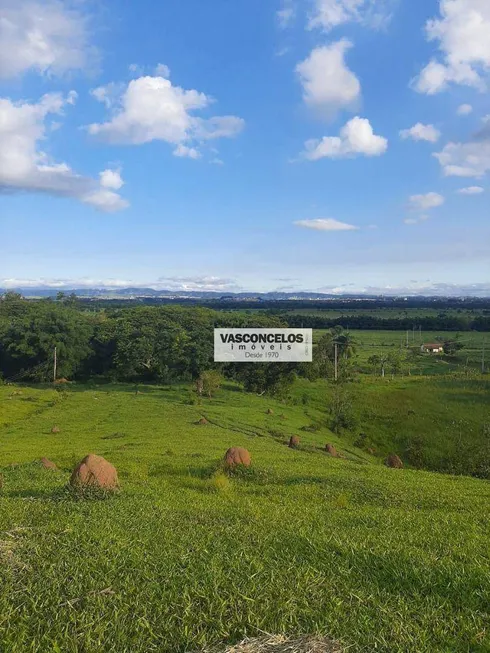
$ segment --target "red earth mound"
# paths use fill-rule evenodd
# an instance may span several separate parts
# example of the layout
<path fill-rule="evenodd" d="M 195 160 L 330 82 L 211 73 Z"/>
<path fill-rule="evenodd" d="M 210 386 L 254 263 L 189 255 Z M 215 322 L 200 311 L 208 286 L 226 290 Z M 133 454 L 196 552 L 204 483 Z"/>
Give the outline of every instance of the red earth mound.
<path fill-rule="evenodd" d="M 298 447 L 300 443 L 300 439 L 298 436 L 294 435 L 290 437 L 289 445 L 287 445 L 291 448 L 296 448 Z"/>
<path fill-rule="evenodd" d="M 390 454 L 387 458 L 385 462 L 385 463 L 387 467 L 400 469 L 403 468 L 403 463 L 401 459 L 395 454 Z"/>
<path fill-rule="evenodd" d="M 101 456 L 90 454 L 81 461 L 72 472 L 70 483 L 73 487 L 84 488 L 90 487 L 108 490 L 116 490 L 119 486 L 117 471 L 115 467 Z"/>
<path fill-rule="evenodd" d="M 331 456 L 335 457 L 339 457 L 339 455 L 335 447 L 331 444 L 326 444 L 325 449 Z"/>
<path fill-rule="evenodd" d="M 47 458 L 43 457 L 40 461 L 43 468 L 51 470 L 56 470 L 58 469 L 55 463 L 51 461 Z"/>
<path fill-rule="evenodd" d="M 240 447 L 233 447 L 228 449 L 225 455 L 225 465 L 228 467 L 235 467 L 241 465 L 248 467 L 251 465 L 251 456 L 249 452 L 244 448 Z"/>

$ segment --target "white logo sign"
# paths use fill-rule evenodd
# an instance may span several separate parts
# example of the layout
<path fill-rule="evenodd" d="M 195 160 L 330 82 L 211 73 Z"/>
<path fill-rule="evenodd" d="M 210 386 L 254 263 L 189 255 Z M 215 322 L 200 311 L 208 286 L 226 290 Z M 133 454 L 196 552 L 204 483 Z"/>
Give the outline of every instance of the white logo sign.
<path fill-rule="evenodd" d="M 214 362 L 312 362 L 312 346 L 313 340 L 312 329 L 257 329 L 236 328 L 232 329 L 214 329 Z"/>

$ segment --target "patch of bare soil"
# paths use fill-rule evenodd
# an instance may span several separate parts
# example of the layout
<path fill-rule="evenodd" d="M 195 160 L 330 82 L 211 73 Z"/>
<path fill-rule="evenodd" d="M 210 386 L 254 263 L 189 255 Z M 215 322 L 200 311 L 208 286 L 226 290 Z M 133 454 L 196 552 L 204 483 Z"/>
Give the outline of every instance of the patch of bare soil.
<path fill-rule="evenodd" d="M 247 639 L 236 645 L 227 648 L 205 649 L 199 653 L 342 653 L 345 649 L 339 644 L 328 638 L 317 636 L 288 637 L 280 635 L 268 635 L 259 638 Z"/>

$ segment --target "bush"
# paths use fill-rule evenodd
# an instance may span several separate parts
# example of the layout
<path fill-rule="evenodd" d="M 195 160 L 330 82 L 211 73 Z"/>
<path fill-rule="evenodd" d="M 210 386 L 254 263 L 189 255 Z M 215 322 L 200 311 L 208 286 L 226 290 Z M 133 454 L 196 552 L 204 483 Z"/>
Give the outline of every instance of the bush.
<path fill-rule="evenodd" d="M 334 433 L 339 434 L 344 430 L 351 430 L 355 428 L 357 422 L 353 408 L 352 400 L 344 388 L 338 386 L 335 390 L 330 408 L 331 418 L 330 428 Z"/>
<path fill-rule="evenodd" d="M 202 392 L 210 398 L 218 391 L 221 386 L 223 379 L 222 375 L 216 370 L 209 370 L 202 373 L 199 380 L 202 388 Z"/>

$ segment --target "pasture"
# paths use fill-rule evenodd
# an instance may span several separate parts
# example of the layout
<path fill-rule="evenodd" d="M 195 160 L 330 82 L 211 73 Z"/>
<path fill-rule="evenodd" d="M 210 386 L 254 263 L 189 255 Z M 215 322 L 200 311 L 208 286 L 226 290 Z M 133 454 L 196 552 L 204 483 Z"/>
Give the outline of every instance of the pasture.
<path fill-rule="evenodd" d="M 329 430 L 327 410 L 333 388 L 322 382 L 299 382 L 286 402 L 244 393 L 230 382 L 211 399 L 198 400 L 189 386 L 70 385 L 63 388 L 0 386 L 0 470 L 5 481 L 0 496 L 0 650 L 9 652 L 130 653 L 198 651 L 266 633 L 291 635 L 322 634 L 349 651 L 489 651 L 490 643 L 489 481 L 411 469 L 393 470 L 382 465 L 384 452 L 400 445 L 395 439 L 407 423 L 410 434 L 423 428 L 436 449 L 459 432 L 451 424 L 457 414 L 476 437 L 488 415 L 488 383 L 482 380 L 448 386 L 423 379 L 406 379 L 388 383 L 366 379 L 351 389 L 360 425 L 376 441 L 376 456 L 354 446 L 357 431 L 336 435 Z M 65 490 L 71 468 L 89 451 L 104 456 L 118 468 L 122 492 L 105 500 L 80 500 Z M 252 454 L 253 468 L 224 476 L 218 465 L 228 446 L 245 446 Z M 45 455 L 56 463 L 60 471 L 44 470 L 37 461 Z M 333 444 L 344 458 L 333 458 L 323 451 L 326 442 Z M 301 436 L 300 448 L 289 449 L 286 442 L 293 433 Z M 195 423 L 204 415 L 209 424 Z"/>

